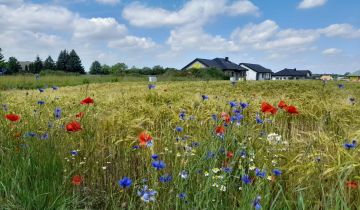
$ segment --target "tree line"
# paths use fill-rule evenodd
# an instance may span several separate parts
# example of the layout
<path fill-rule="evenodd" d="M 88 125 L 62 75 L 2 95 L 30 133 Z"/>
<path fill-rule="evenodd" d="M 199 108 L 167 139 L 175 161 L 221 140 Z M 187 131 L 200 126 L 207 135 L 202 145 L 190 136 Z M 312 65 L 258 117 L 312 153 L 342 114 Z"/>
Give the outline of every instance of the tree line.
<path fill-rule="evenodd" d="M 39 56 L 36 56 L 35 60 L 27 65 L 25 65 L 23 69 L 19 61 L 14 57 L 9 57 L 8 61 L 6 62 L 2 53 L 2 49 L 0 47 L 0 74 L 9 74 L 26 73 L 30 73 L 37 74 L 44 70 L 60 71 L 76 73 L 85 74 L 85 70 L 81 62 L 80 58 L 74 50 L 71 50 L 69 53 L 66 49 L 61 51 L 56 62 L 49 55 L 43 62 Z"/>
<path fill-rule="evenodd" d="M 178 70 L 174 68 L 169 68 L 167 67 L 165 68 L 159 65 L 157 65 L 153 67 L 148 67 L 138 68 L 134 66 L 130 68 L 124 63 L 118 63 L 112 66 L 106 65 L 107 64 L 102 65 L 99 61 L 94 61 L 91 66 L 90 69 L 89 73 L 95 75 L 110 75 L 108 74 L 119 75 L 131 74 L 136 75 L 160 75 L 165 73 L 166 72 L 170 71 L 174 71 Z"/>

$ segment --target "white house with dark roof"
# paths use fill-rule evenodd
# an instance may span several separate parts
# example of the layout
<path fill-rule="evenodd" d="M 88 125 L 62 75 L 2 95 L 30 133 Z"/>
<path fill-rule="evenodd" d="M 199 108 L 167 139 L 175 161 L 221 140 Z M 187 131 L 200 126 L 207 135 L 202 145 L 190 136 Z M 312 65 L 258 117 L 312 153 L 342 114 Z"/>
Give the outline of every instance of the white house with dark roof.
<path fill-rule="evenodd" d="M 211 59 L 213 60 L 207 59 L 197 58 L 181 69 L 184 70 L 190 69 L 194 68 L 196 69 L 205 68 L 215 68 L 223 70 L 226 75 L 230 77 L 234 77 L 238 80 L 241 79 L 245 79 L 247 69 L 244 68 L 230 61 L 228 57 L 224 57 L 226 58 L 219 58 Z"/>
<path fill-rule="evenodd" d="M 272 70 L 266 68 L 260 65 L 256 64 L 244 63 L 240 63 L 239 66 L 243 68 L 247 69 L 246 81 L 247 80 L 271 80 L 273 72 L 272 71 Z"/>
<path fill-rule="evenodd" d="M 292 69 L 288 69 L 286 68 L 278 72 L 273 74 L 273 80 L 293 80 L 306 79 L 310 79 L 312 75 L 312 72 L 309 70 L 297 70 L 296 68 Z"/>

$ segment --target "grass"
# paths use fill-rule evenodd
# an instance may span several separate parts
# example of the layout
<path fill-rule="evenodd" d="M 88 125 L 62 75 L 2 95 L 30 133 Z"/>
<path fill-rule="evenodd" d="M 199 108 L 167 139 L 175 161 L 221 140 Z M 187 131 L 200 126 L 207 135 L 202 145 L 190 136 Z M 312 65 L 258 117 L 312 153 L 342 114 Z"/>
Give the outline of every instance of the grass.
<path fill-rule="evenodd" d="M 56 91 L 47 88 L 43 94 L 36 90 L 13 90 L 1 91 L 0 104 L 7 104 L 7 110 L 0 110 L 0 115 L 15 113 L 21 115 L 21 121 L 14 123 L 0 117 L 0 207 L 4 209 L 207 209 L 252 209 L 255 197 L 261 196 L 260 204 L 265 209 L 356 209 L 360 204 L 359 188 L 352 189 L 346 186 L 347 181 L 359 181 L 360 157 L 358 147 L 348 150 L 343 147 L 344 143 L 360 137 L 360 106 L 349 103 L 349 97 L 360 98 L 360 83 L 345 83 L 345 89 L 339 89 L 336 82 L 329 82 L 324 88 L 320 81 L 288 81 L 242 82 L 233 87 L 226 81 L 192 82 L 188 81 L 174 82 L 158 82 L 155 90 L 147 90 L 147 82 L 124 82 L 117 83 L 89 84 L 71 87 L 63 87 Z M 214 134 L 214 128 L 223 122 L 212 120 L 212 113 L 220 117 L 221 112 L 234 113 L 228 101 L 246 102 L 250 105 L 242 111 L 243 118 L 240 123 L 229 123 L 223 139 Z M 296 106 L 301 114 L 293 116 L 281 110 L 275 115 L 261 113 L 260 105 L 263 100 L 275 105 L 281 100 Z M 147 203 L 142 201 L 136 193 L 144 184 L 157 191 L 156 201 Z M 153 137 L 153 146 L 133 149 L 138 143 L 138 133 L 147 130 Z M 73 133 L 65 131 L 64 125 L 75 120 L 80 121 L 83 130 Z M 159 171 L 152 167 L 151 154 L 158 154 L 160 159 L 166 163 L 166 167 Z M 123 189 L 117 184 L 125 175 L 134 181 L 129 188 Z M 283 143 L 275 144 L 266 139 L 271 132 L 280 135 Z M 83 181 L 78 187 L 71 183 L 73 175 L 82 175 Z M 80 101 L 88 96 L 95 99 L 94 105 L 80 105 Z M 173 179 L 167 183 L 159 182 L 159 177 L 166 174 L 172 175 Z M 255 167 L 267 172 L 264 179 L 255 175 Z M 62 109 L 61 119 L 55 119 L 54 111 L 57 106 Z M 246 185 L 240 178 L 246 174 L 250 176 L 252 183 Z M 271 177 L 274 168 L 282 170 L 281 176 Z M 188 179 L 182 179 L 179 175 L 185 169 L 189 174 Z M 186 111 L 185 121 L 179 118 L 180 111 Z M 255 120 L 257 113 L 264 123 L 258 125 Z M 74 116 L 79 112 L 86 113 L 80 120 Z M 176 125 L 185 128 L 182 132 L 175 132 Z M 233 169 L 229 174 L 220 169 L 227 167 Z M 231 159 L 225 155 L 228 151 L 235 153 Z M 178 193 L 186 193 L 185 199 L 179 199 Z M 209 96 L 209 100 L 202 101 L 202 94 Z M 38 100 L 44 100 L 46 105 L 37 105 Z M 49 76 L 44 83 L 53 85 Z M 71 150 L 79 150 L 76 156 L 71 155 Z M 36 133 L 36 137 L 29 137 L 28 132 Z M 39 138 L 48 133 L 49 139 Z M 77 79 L 70 78 L 69 84 Z M 214 157 L 208 155 L 211 151 Z"/>

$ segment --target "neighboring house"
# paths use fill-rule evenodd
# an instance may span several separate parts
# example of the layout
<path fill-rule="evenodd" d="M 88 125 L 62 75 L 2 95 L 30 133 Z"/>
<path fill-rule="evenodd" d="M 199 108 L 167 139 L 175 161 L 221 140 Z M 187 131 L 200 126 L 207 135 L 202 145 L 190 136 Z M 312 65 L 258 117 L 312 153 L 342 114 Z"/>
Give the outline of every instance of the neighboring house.
<path fill-rule="evenodd" d="M 183 70 L 190 69 L 195 68 L 193 69 L 208 68 L 217 68 L 223 70 L 226 75 L 230 77 L 235 77 L 237 80 L 246 78 L 246 71 L 248 70 L 230 61 L 228 57 L 224 57 L 226 58 L 216 58 L 211 60 L 209 59 L 205 59 L 197 58 L 181 69 Z"/>
<path fill-rule="evenodd" d="M 246 79 L 247 80 L 271 80 L 273 72 L 271 70 L 264 67 L 260 65 L 256 64 L 244 63 L 240 63 L 239 66 L 248 70 L 247 72 Z"/>
<path fill-rule="evenodd" d="M 322 75 L 320 78 L 320 80 L 327 81 L 331 81 L 335 79 L 330 75 L 328 74 L 326 75 Z"/>
<path fill-rule="evenodd" d="M 34 62 L 28 61 L 19 61 L 20 64 L 23 71 L 25 71 L 25 66 L 28 66 L 28 68 L 30 64 Z"/>
<path fill-rule="evenodd" d="M 273 80 L 293 80 L 306 79 L 310 79 L 312 75 L 311 71 L 307 70 L 297 70 L 296 68 L 292 69 L 288 69 L 286 68 L 278 72 L 273 74 Z"/>
<path fill-rule="evenodd" d="M 356 71 L 346 76 L 348 77 L 350 81 L 360 81 L 360 70 Z"/>

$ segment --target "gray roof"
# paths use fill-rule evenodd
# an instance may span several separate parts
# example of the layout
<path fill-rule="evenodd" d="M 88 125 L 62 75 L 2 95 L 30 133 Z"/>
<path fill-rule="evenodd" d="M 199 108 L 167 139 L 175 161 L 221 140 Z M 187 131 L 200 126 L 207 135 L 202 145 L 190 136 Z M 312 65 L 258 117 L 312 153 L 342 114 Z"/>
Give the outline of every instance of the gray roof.
<path fill-rule="evenodd" d="M 243 65 L 249 68 L 258 73 L 273 73 L 272 70 L 266 68 L 258 64 L 242 63 L 238 64 L 241 65 Z"/>
<path fill-rule="evenodd" d="M 312 75 L 311 71 L 307 70 L 297 70 L 296 68 L 294 69 L 288 69 L 286 68 L 278 72 L 273 74 L 273 76 L 304 76 L 306 77 L 309 72 L 310 76 Z"/>
<path fill-rule="evenodd" d="M 217 68 L 223 70 L 227 70 L 242 71 L 246 71 L 248 70 L 234 63 L 227 59 L 223 58 L 216 58 L 211 60 L 209 59 L 196 58 L 195 60 L 191 62 L 183 68 L 183 70 L 185 69 L 195 62 L 198 61 L 207 67 L 212 68 Z"/>
<path fill-rule="evenodd" d="M 360 76 L 360 70 L 356 71 L 348 75 L 349 76 Z"/>

